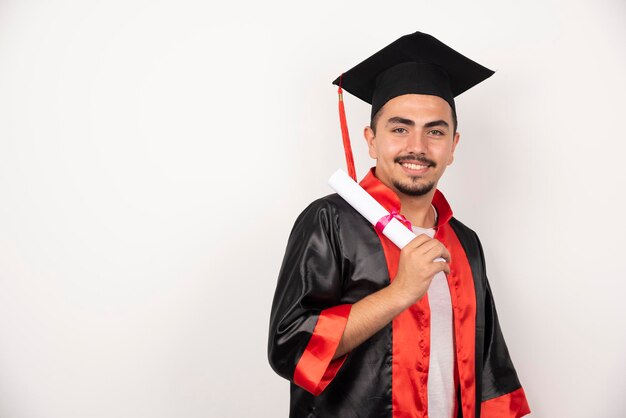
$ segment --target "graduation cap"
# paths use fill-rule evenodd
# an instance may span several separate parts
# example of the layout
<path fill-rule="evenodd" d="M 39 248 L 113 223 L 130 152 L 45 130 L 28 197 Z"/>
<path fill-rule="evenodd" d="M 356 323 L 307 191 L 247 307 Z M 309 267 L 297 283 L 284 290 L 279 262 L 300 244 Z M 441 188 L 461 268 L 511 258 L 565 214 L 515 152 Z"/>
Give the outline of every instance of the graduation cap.
<path fill-rule="evenodd" d="M 334 80 L 333 84 L 338 86 L 340 122 L 349 175 L 356 180 L 356 175 L 347 126 L 342 92 L 342 88 L 364 101 L 372 105 L 372 117 L 382 108 L 385 103 L 395 97 L 406 94 L 417 94 L 434 95 L 444 99 L 455 109 L 454 98 L 494 74 L 494 72 L 464 56 L 428 34 L 417 32 L 400 38 L 357 65 Z"/>

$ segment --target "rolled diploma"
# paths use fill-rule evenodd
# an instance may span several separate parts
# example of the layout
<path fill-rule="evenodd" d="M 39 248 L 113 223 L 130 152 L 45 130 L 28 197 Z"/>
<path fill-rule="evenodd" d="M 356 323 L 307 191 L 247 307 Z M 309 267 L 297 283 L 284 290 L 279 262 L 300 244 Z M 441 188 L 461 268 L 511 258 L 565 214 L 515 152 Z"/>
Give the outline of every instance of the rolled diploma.
<path fill-rule="evenodd" d="M 329 186 L 335 191 L 374 226 L 378 223 L 381 218 L 389 215 L 389 212 L 381 205 L 357 183 L 341 169 L 335 172 L 328 181 Z M 398 220 L 393 217 L 383 230 L 383 234 L 387 237 L 397 246 L 401 249 L 417 236 Z"/>

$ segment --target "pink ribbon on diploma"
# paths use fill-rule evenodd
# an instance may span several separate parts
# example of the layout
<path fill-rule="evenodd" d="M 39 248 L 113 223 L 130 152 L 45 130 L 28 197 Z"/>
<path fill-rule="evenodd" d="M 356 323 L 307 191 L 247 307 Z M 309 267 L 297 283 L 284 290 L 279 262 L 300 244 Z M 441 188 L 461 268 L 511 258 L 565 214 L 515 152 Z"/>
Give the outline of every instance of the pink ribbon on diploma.
<path fill-rule="evenodd" d="M 398 212 L 394 210 L 390 213 L 384 216 L 376 223 L 375 228 L 378 232 L 382 234 L 384 229 L 391 220 L 395 218 L 408 228 L 408 229 L 412 231 L 411 222 Z"/>

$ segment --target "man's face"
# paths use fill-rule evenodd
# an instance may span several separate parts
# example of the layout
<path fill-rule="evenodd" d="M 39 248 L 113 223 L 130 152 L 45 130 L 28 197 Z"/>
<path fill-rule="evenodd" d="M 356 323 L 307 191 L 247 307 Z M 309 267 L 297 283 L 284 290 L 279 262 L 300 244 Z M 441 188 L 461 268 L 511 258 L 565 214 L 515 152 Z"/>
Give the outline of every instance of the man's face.
<path fill-rule="evenodd" d="M 460 136 L 458 132 L 454 134 L 451 107 L 443 98 L 430 95 L 408 94 L 396 97 L 387 102 L 381 109 L 376 124 L 376 135 L 370 127 L 366 127 L 364 134 L 369 150 L 369 155 L 376 160 L 376 177 L 397 193 L 409 196 L 421 196 L 433 191 L 446 168 L 453 162 L 453 155 Z"/>

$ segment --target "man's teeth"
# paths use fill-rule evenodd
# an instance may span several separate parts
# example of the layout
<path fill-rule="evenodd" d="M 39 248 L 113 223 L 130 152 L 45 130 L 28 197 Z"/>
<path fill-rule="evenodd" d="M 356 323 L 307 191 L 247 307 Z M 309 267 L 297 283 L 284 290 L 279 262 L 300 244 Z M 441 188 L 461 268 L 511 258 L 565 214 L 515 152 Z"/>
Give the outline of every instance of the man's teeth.
<path fill-rule="evenodd" d="M 403 166 L 410 169 L 415 170 L 419 170 L 429 167 L 425 165 L 420 165 L 409 163 L 402 163 Z"/>

